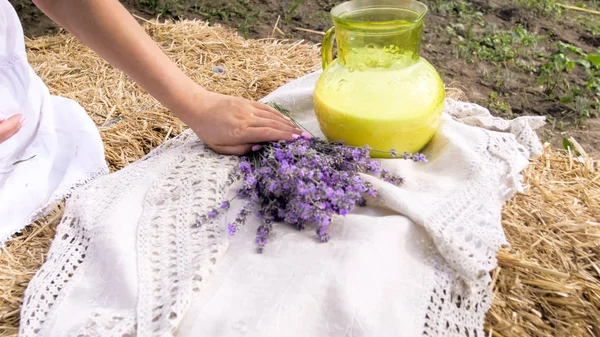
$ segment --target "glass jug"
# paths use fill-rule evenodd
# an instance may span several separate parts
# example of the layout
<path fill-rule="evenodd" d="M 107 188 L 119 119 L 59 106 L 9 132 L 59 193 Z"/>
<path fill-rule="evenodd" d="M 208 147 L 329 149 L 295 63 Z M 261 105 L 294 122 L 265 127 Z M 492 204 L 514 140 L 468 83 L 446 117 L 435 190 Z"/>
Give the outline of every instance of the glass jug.
<path fill-rule="evenodd" d="M 361 146 L 370 145 L 372 157 L 390 157 L 389 151 L 394 148 L 399 155 L 406 151 L 413 153 L 421 150 L 433 137 L 439 126 L 445 98 L 445 88 L 439 75 L 432 65 L 419 55 L 424 20 L 428 10 L 426 5 L 416 0 L 353 0 L 334 7 L 331 12 L 334 25 L 325 35 L 322 45 L 322 61 L 323 71 L 316 85 L 314 95 L 315 113 L 321 129 L 329 141 L 344 141 L 346 145 Z M 333 59 L 333 37 L 337 43 L 338 57 Z"/>

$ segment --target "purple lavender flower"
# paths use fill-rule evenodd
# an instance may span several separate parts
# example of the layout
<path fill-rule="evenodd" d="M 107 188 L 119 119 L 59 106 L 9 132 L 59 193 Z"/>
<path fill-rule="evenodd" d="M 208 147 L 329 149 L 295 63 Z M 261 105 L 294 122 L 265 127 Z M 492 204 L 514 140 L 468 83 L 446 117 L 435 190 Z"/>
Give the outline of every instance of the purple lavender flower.
<path fill-rule="evenodd" d="M 369 147 L 361 148 L 348 147 L 338 143 L 328 143 L 322 140 L 301 138 L 294 141 L 271 143 L 263 147 L 261 160 L 247 160 L 242 163 L 255 163 L 249 171 L 246 166 L 239 168 L 244 174 L 244 187 L 238 192 L 239 196 L 258 206 L 258 216 L 268 222 L 284 222 L 300 228 L 313 224 L 318 226 L 318 238 L 324 242 L 330 239 L 327 230 L 331 217 L 337 214 L 343 216 L 349 214 L 355 206 L 366 204 L 363 195 L 376 196 L 376 191 L 366 184 L 358 174 L 359 172 L 380 173 L 380 165 L 369 159 Z M 271 224 L 257 231 L 256 243 L 261 251 L 265 248 Z M 397 182 L 389 172 L 385 178 L 393 182 Z"/>
<path fill-rule="evenodd" d="M 234 223 L 229 223 L 228 226 L 228 232 L 230 236 L 236 235 L 234 234 L 237 232 L 237 228 Z"/>
<path fill-rule="evenodd" d="M 381 173 L 381 178 L 385 181 L 387 182 L 398 186 L 402 184 L 403 182 L 403 178 L 400 177 L 392 174 L 389 171 L 384 169 Z"/>
<path fill-rule="evenodd" d="M 268 241 L 267 236 L 269 232 L 269 231 L 265 225 L 263 224 L 257 229 L 257 233 L 255 241 L 258 247 L 258 251 L 262 253 L 263 250 Z"/>
<path fill-rule="evenodd" d="M 257 178 L 253 175 L 247 175 L 245 178 L 245 183 L 250 186 L 254 186 L 257 182 Z"/>
<path fill-rule="evenodd" d="M 218 211 L 216 209 L 212 209 L 212 210 L 208 212 L 208 217 L 212 219 L 216 218 L 218 214 Z"/>
<path fill-rule="evenodd" d="M 241 188 L 236 192 L 237 197 L 241 198 L 243 199 L 248 197 L 251 193 L 251 189 L 252 188 L 245 186 Z"/>
<path fill-rule="evenodd" d="M 330 239 L 330 237 L 327 231 L 327 226 L 322 226 L 317 230 L 317 234 L 318 236 L 320 241 L 324 243 L 329 241 Z"/>
<path fill-rule="evenodd" d="M 268 241 L 268 237 L 274 225 L 284 223 L 303 230 L 308 226 L 314 226 L 319 242 L 326 242 L 330 240 L 329 229 L 333 217 L 349 215 L 356 206 L 366 206 L 366 197 L 376 198 L 377 192 L 359 173 L 377 174 L 383 180 L 395 185 L 400 185 L 404 182 L 401 177 L 382 169 L 380 163 L 370 159 L 370 147 L 358 148 L 344 145 L 343 142 L 328 142 L 317 138 L 301 137 L 295 140 L 261 144 L 263 150 L 257 151 L 242 159 L 239 170 L 243 180 L 242 186 L 237 192 L 237 197 L 247 201 L 233 222 L 228 225 L 229 235 L 234 235 L 240 226 L 245 223 L 249 215 L 254 214 L 262 223 L 257 229 L 255 241 L 259 252 L 263 251 Z M 403 158 L 421 162 L 427 161 L 424 155 L 404 153 Z M 199 219 L 199 223 L 218 216 L 219 212 L 215 209 Z M 221 203 L 220 210 L 227 210 L 230 206 L 228 201 Z M 389 151 L 392 157 L 397 157 L 396 149 Z"/>
<path fill-rule="evenodd" d="M 243 173 L 250 173 L 252 168 L 250 164 L 243 158 L 240 164 L 240 171 Z"/>
<path fill-rule="evenodd" d="M 428 162 L 428 161 L 425 155 L 420 153 L 415 153 L 413 156 L 413 160 L 416 162 L 420 162 L 424 163 Z"/>
<path fill-rule="evenodd" d="M 367 195 L 373 198 L 375 197 L 377 193 L 376 192 L 373 188 L 368 188 L 366 192 Z"/>

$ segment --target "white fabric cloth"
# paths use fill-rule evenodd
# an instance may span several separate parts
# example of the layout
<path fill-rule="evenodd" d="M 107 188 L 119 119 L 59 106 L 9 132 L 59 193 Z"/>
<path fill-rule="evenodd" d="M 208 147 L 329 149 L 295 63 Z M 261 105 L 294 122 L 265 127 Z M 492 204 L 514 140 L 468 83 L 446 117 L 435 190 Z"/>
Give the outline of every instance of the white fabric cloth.
<path fill-rule="evenodd" d="M 25 49 L 23 32 L 18 18 L 12 6 L 5 0 L 0 0 L 0 110 L 7 118 L 16 114 L 23 114 L 28 121 L 18 133 L 0 145 L 0 246 L 12 235 L 25 227 L 57 202 L 69 195 L 72 188 L 108 171 L 104 156 L 104 148 L 97 128 L 81 106 L 69 99 L 50 95 L 47 88 L 28 63 Z"/>
<path fill-rule="evenodd" d="M 204 214 L 235 191 L 234 174 L 240 161 L 235 157 L 219 155 L 206 148 L 190 130 L 164 144 L 138 162 L 76 190 L 68 205 L 47 260 L 28 286 L 22 312 L 20 336 L 314 336 L 483 336 L 483 318 L 491 303 L 490 272 L 496 265 L 495 255 L 499 246 L 506 243 L 501 226 L 501 209 L 505 201 L 521 187 L 519 172 L 528 165 L 528 158 L 541 154 L 541 145 L 533 131 L 543 123 L 543 118 L 523 117 L 509 122 L 494 117 L 477 105 L 447 100 L 442 128 L 424 152 L 430 163 L 420 164 L 398 159 L 382 160 L 385 167 L 407 179 L 403 187 L 396 187 L 366 175 L 381 194 L 380 200 L 330 224 L 331 241 L 318 244 L 313 230 L 299 231 L 285 226 L 275 227 L 263 255 L 256 254 L 253 240 L 257 222 L 251 220 L 233 239 L 227 236 L 226 223 L 240 210 L 237 202 L 223 219 L 198 227 L 194 225 L 197 214 Z M 318 72 L 281 87 L 262 101 L 275 101 L 289 109 L 300 122 L 320 134 L 313 112 L 312 95 Z"/>

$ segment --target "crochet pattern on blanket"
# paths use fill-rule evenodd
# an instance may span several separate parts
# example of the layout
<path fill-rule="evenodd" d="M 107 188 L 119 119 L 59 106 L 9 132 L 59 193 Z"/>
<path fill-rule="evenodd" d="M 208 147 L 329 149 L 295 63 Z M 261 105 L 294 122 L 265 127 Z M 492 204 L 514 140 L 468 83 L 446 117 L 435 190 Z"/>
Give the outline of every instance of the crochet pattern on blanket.
<path fill-rule="evenodd" d="M 47 260 L 28 287 L 22 313 L 21 336 L 50 336 L 60 308 L 74 305 L 69 294 L 77 290 L 72 285 L 84 281 L 89 290 L 84 300 L 90 307 L 83 324 L 76 327 L 76 336 L 173 336 L 192 301 L 226 252 L 229 241 L 225 224 L 218 220 L 195 227 L 195 219 L 217 205 L 232 189 L 234 173 L 238 168 L 239 158 L 216 154 L 202 143 L 191 131 L 187 131 L 119 172 L 100 178 L 75 192 L 69 201 Z M 443 127 L 426 151 L 430 161 L 422 171 L 407 171 L 407 185 L 401 189 L 369 177 L 381 193 L 383 206 L 410 219 L 413 223 L 424 228 L 431 242 L 422 263 L 423 269 L 430 271 L 422 305 L 414 309 L 421 318 L 421 334 L 428 336 L 483 336 L 483 319 L 491 304 L 490 271 L 495 269 L 497 248 L 506 243 L 500 222 L 502 205 L 521 187 L 519 172 L 527 166 L 529 158 L 539 156 L 542 148 L 533 130 L 542 125 L 544 119 L 531 117 L 507 121 L 491 116 L 488 111 L 476 105 L 447 100 Z M 119 249 L 135 251 L 136 260 L 127 262 L 127 257 L 113 257 L 135 266 L 124 271 L 133 275 L 118 282 L 113 279 L 120 276 L 99 274 L 109 262 L 117 231 L 110 233 L 108 220 L 141 185 L 149 186 L 139 194 L 143 204 L 132 222 L 123 220 L 123 225 L 134 227 L 130 234 L 135 245 Z M 313 74 L 282 88 L 271 97 L 291 111 L 307 111 L 311 109 L 311 84 L 317 77 Z M 113 281 L 135 297 L 120 296 L 118 305 L 96 295 L 95 289 L 105 289 Z M 398 161 L 388 160 L 383 163 L 392 168 Z M 288 101 L 277 97 L 292 97 Z"/>

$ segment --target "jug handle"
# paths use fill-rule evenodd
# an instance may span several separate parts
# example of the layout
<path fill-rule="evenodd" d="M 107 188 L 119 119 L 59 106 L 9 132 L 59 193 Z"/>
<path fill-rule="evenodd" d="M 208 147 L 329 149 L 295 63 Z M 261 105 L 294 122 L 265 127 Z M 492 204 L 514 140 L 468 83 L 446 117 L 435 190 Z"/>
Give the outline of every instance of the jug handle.
<path fill-rule="evenodd" d="M 326 33 L 323 39 L 321 48 L 322 64 L 323 71 L 333 60 L 333 45 L 335 34 L 335 27 L 331 27 Z"/>

